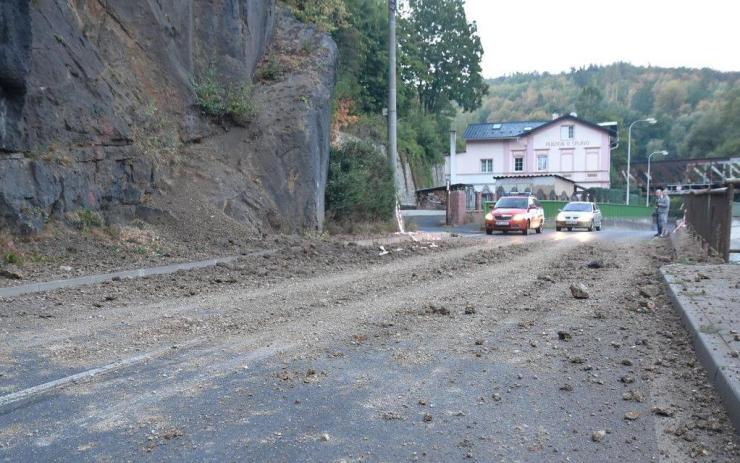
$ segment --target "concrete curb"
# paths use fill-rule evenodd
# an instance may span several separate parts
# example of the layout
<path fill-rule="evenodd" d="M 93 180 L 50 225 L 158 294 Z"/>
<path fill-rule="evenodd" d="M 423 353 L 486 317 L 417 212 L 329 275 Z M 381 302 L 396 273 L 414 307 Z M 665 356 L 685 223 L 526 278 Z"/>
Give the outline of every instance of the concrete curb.
<path fill-rule="evenodd" d="M 670 274 L 666 271 L 666 267 L 661 267 L 660 272 L 664 280 L 673 305 L 681 317 L 684 324 L 692 335 L 692 341 L 700 361 L 709 374 L 710 380 L 720 396 L 725 406 L 727 412 L 736 430 L 736 434 L 740 435 L 740 384 L 732 380 L 727 371 L 727 364 L 721 356 L 724 351 L 716 349 L 717 337 L 704 332 L 697 314 L 684 302 L 685 298 L 678 294 L 680 286 Z M 723 339 L 721 342 L 726 344 Z"/>
<path fill-rule="evenodd" d="M 50 291 L 65 288 L 70 288 L 91 285 L 113 280 L 114 278 L 127 279 L 140 278 L 150 276 L 174 273 L 178 271 L 198 269 L 215 266 L 220 263 L 229 263 L 245 257 L 257 257 L 265 255 L 274 254 L 276 250 L 265 250 L 242 255 L 217 258 L 207 260 L 181 263 L 155 267 L 84 276 L 75 278 L 34 283 L 17 286 L 0 288 L 0 298 L 9 297 L 15 297 L 20 295 Z"/>

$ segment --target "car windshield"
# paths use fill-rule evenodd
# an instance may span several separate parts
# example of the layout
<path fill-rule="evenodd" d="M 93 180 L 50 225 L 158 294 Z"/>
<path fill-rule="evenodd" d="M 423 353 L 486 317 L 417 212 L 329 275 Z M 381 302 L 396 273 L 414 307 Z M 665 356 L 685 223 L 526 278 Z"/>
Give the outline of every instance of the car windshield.
<path fill-rule="evenodd" d="M 498 200 L 495 206 L 497 208 L 511 208 L 526 209 L 528 202 L 527 198 L 505 197 Z"/>
<path fill-rule="evenodd" d="M 593 211 L 592 210 L 592 205 L 589 203 L 570 203 L 565 206 L 563 210 L 566 211 L 589 212 Z"/>

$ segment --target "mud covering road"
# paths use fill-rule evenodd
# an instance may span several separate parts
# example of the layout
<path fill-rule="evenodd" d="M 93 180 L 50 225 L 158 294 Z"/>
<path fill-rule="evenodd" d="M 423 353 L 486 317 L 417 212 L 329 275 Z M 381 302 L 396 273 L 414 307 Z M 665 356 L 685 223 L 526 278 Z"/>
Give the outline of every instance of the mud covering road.
<path fill-rule="evenodd" d="M 649 232 L 607 230 L 599 233 L 546 233 L 528 237 L 504 236 L 460 238 L 449 242 L 393 245 L 387 255 L 341 243 L 307 243 L 266 256 L 210 269 L 0 300 L 0 461 L 21 461 L 739 461 L 738 439 L 691 348 L 689 339 L 659 284 L 657 268 L 674 258 L 667 241 L 649 239 Z M 24 390 L 122 360 L 134 360 L 96 375 L 23 396 Z M 569 286 L 583 284 L 589 298 L 575 299 Z"/>

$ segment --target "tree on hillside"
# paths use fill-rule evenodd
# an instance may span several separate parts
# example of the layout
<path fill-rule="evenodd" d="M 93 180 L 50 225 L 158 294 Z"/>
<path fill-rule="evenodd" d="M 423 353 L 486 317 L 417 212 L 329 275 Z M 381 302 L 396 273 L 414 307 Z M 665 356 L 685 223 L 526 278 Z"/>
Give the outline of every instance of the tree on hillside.
<path fill-rule="evenodd" d="M 339 28 L 343 27 L 348 14 L 344 0 L 284 0 L 293 14 L 300 20 L 304 22 L 313 23 L 321 29 L 328 32 L 332 32 Z"/>
<path fill-rule="evenodd" d="M 408 84 L 415 86 L 421 106 L 426 113 L 435 113 L 445 109 L 454 101 L 467 112 L 480 106 L 483 97 L 487 92 L 487 87 L 481 75 L 480 63 L 483 51 L 475 23 L 468 23 L 464 9 L 464 0 L 409 0 L 409 12 L 402 16 L 400 23 L 401 78 Z"/>
<path fill-rule="evenodd" d="M 633 95 L 631 101 L 631 106 L 638 114 L 645 115 L 651 114 L 654 102 L 654 95 L 652 86 L 648 84 L 643 84 Z"/>
<path fill-rule="evenodd" d="M 602 117 L 602 108 L 604 97 L 597 87 L 587 86 L 579 94 L 575 104 L 576 110 L 579 116 L 586 119 L 596 121 Z"/>

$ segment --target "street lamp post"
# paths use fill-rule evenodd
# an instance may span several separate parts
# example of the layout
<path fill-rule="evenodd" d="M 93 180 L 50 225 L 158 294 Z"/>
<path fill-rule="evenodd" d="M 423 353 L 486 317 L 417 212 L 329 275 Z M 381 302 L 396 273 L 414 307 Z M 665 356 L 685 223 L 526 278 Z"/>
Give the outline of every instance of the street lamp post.
<path fill-rule="evenodd" d="M 664 150 L 656 151 L 652 153 L 648 156 L 647 173 L 647 177 L 646 200 L 646 207 L 649 207 L 650 191 L 651 172 L 650 168 L 650 164 L 652 156 L 656 154 L 660 154 L 664 156 L 668 156 L 668 152 Z"/>
<path fill-rule="evenodd" d="M 631 153 L 631 133 L 632 127 L 636 124 L 640 122 L 646 122 L 650 124 L 654 124 L 658 121 L 654 118 L 649 116 L 649 118 L 637 120 L 630 124 L 628 131 L 627 167 L 626 178 L 626 205 L 629 205 L 630 201 L 630 175 Z"/>

